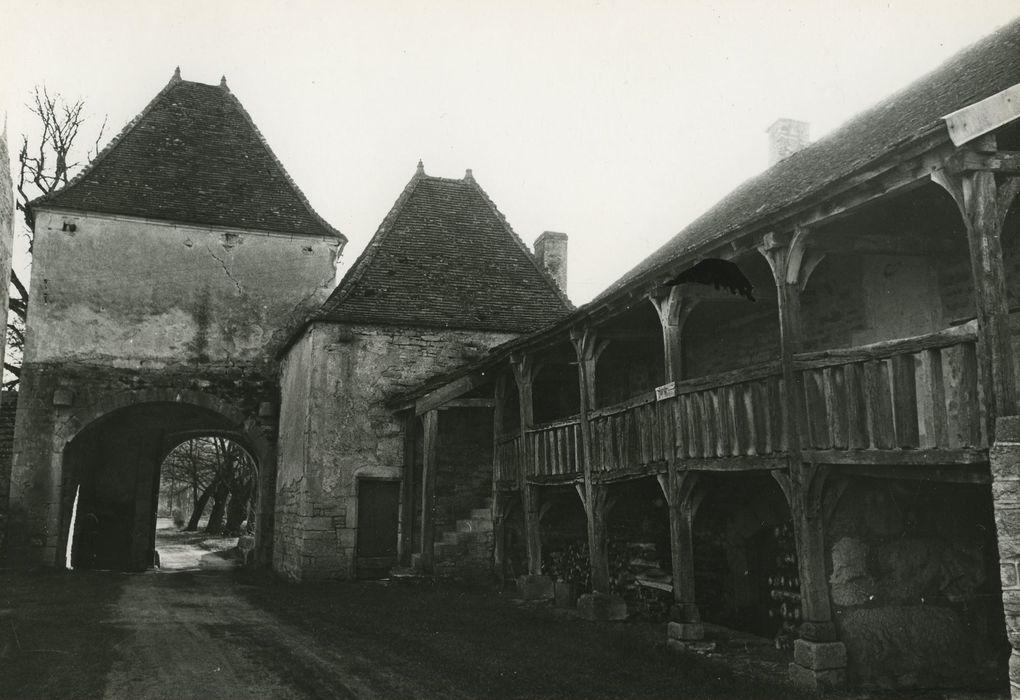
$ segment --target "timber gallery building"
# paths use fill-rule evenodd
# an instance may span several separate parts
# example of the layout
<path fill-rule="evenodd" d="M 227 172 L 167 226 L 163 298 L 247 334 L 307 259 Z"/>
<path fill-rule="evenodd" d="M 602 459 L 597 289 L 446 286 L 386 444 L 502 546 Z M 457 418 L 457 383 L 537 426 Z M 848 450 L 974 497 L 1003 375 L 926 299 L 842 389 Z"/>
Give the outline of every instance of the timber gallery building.
<path fill-rule="evenodd" d="M 421 576 L 514 584 L 525 598 L 554 598 L 597 620 L 640 614 L 667 620 L 671 646 L 703 649 L 707 622 L 758 634 L 791 651 L 790 677 L 807 686 L 1005 687 L 1011 644 L 1020 649 L 1020 424 L 1018 400 L 1020 245 L 1020 22 L 1014 22 L 817 142 L 807 144 L 806 125 L 783 119 L 771 127 L 774 165 L 743 184 L 589 303 L 575 309 L 565 296 L 566 235 L 547 231 L 529 251 L 469 171 L 461 178 L 432 177 L 420 164 L 365 250 L 335 286 L 334 264 L 347 239 L 314 212 L 228 87 L 173 79 L 85 170 L 64 188 L 33 202 L 35 246 L 30 308 L 10 478 L 5 548 L 8 564 L 62 566 L 68 559 L 132 571 L 152 565 L 159 465 L 173 447 L 198 432 L 235 438 L 253 455 L 260 473 L 255 561 L 295 580 Z M 104 514 L 99 537 L 84 538 L 71 523 L 74 507 Z M 1020 663 L 1013 663 L 1013 697 L 1020 697 Z"/>

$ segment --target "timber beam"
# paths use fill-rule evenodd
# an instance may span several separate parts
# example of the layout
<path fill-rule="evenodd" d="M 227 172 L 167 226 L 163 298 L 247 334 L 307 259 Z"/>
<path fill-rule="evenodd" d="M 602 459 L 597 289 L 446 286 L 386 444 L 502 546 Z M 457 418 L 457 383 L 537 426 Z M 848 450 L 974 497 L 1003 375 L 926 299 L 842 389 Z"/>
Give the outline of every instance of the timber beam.
<path fill-rule="evenodd" d="M 968 149 L 964 149 L 951 156 L 946 164 L 946 170 L 952 174 L 977 171 L 990 171 L 996 173 L 1011 175 L 1020 175 L 1020 151 L 997 151 L 984 153 Z"/>
<path fill-rule="evenodd" d="M 420 416 L 432 410 L 440 407 L 452 400 L 460 397 L 464 394 L 492 380 L 492 376 L 487 376 L 481 373 L 472 373 L 459 378 L 439 388 L 416 400 L 414 406 L 415 414 Z"/>

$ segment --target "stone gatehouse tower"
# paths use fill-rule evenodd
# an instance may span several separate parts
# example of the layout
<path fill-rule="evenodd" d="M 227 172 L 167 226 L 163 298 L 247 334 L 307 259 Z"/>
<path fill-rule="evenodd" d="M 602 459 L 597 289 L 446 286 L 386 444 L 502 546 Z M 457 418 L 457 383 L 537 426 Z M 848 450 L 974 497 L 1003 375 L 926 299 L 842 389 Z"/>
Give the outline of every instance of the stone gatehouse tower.
<path fill-rule="evenodd" d="M 260 472 L 260 556 L 270 547 L 275 477 L 277 408 L 276 353 L 330 291 L 335 274 L 335 261 L 347 239 L 314 212 L 223 80 L 219 86 L 183 81 L 177 71 L 171 81 L 86 169 L 64 189 L 32 202 L 35 240 L 30 309 L 12 471 L 8 557 L 11 562 L 62 565 L 70 544 L 96 567 L 140 569 L 151 565 L 158 472 L 161 460 L 177 443 L 197 434 L 221 434 L 238 440 L 255 456 Z M 87 534 L 71 529 L 72 511 L 90 518 L 96 527 Z"/>

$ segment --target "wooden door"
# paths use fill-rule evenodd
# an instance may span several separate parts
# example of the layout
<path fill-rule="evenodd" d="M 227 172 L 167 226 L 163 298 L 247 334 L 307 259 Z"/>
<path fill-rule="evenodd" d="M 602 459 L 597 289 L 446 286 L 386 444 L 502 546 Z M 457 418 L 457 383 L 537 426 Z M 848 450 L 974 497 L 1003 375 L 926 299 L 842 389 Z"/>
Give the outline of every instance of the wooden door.
<path fill-rule="evenodd" d="M 381 578 L 387 576 L 390 570 L 397 562 L 398 525 L 400 493 L 400 482 L 362 479 L 358 484 L 357 577 L 362 578 Z"/>

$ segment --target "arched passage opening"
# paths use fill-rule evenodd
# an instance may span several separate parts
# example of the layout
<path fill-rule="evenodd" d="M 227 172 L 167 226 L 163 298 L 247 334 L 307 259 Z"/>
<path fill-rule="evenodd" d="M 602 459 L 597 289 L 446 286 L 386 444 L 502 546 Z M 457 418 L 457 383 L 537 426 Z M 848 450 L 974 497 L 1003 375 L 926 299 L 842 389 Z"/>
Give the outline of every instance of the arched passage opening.
<path fill-rule="evenodd" d="M 174 439 L 185 438 L 170 450 L 160 464 L 155 540 L 157 565 L 162 569 L 181 569 L 199 567 L 227 568 L 238 560 L 238 549 L 244 559 L 253 547 L 259 503 L 259 476 L 256 461 L 240 442 L 224 434 L 202 435 L 187 433 Z"/>
<path fill-rule="evenodd" d="M 698 485 L 707 492 L 694 520 L 694 566 L 698 606 L 705 621 L 767 637 L 776 637 L 780 646 L 795 639 L 800 620 L 799 580 L 791 516 L 786 500 L 778 485 L 767 472 L 745 472 L 729 474 L 702 474 Z"/>
<path fill-rule="evenodd" d="M 68 552 L 71 567 L 77 569 L 146 570 L 154 563 L 156 518 L 158 512 L 161 466 L 175 448 L 193 437 L 220 438 L 235 443 L 251 456 L 256 470 L 262 455 L 248 434 L 230 418 L 213 409 L 187 403 L 155 401 L 118 408 L 89 423 L 66 444 L 63 456 L 62 548 Z M 221 500 L 225 518 L 229 499 Z M 255 487 L 256 492 L 264 491 L 261 485 Z"/>

